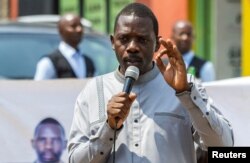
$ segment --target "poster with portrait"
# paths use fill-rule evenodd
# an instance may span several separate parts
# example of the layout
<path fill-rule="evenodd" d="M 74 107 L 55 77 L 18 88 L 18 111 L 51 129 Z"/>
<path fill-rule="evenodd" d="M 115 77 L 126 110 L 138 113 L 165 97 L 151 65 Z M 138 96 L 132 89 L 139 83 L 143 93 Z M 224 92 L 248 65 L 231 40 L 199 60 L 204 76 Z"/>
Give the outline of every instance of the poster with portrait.
<path fill-rule="evenodd" d="M 0 154 L 0 162 L 27 163 L 36 161 L 36 153 L 32 146 L 31 141 L 34 135 L 35 129 L 37 125 L 42 119 L 50 117 L 56 119 L 64 127 L 66 139 L 68 136 L 73 116 L 75 100 L 87 81 L 88 80 L 74 80 L 66 79 L 62 80 L 58 79 L 58 80 L 37 81 L 29 80 L 1 80 L 0 83 L 0 136 L 1 143 Z M 67 151 L 65 148 L 60 158 L 65 162 L 67 162 Z"/>
<path fill-rule="evenodd" d="M 74 111 L 75 102 L 78 95 L 88 81 L 89 79 L 82 80 L 76 79 L 59 79 L 57 80 L 38 81 L 26 80 L 0 80 L 0 139 L 1 143 L 0 154 L 0 162 L 28 163 L 36 161 L 36 153 L 33 148 L 31 143 L 36 125 L 43 119 L 47 117 L 51 117 L 56 119 L 61 123 L 65 130 L 66 139 L 68 138 Z M 241 78 L 237 78 L 212 82 L 204 84 L 210 96 L 213 97 L 215 103 L 222 107 L 221 112 L 229 119 L 232 124 L 234 132 L 235 146 L 250 146 L 250 117 L 250 77 Z M 65 148 L 61 157 L 62 161 L 67 162 L 68 154 Z"/>

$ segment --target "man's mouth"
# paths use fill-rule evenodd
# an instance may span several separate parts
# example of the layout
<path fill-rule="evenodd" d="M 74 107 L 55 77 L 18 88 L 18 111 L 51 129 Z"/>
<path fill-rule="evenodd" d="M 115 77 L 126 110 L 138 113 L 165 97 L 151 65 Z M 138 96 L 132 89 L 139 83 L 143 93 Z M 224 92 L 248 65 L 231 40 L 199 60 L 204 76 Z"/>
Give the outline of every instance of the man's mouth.
<path fill-rule="evenodd" d="M 142 62 L 142 59 L 138 57 L 132 57 L 134 58 L 130 57 L 132 58 L 125 58 L 124 61 L 128 63 L 137 63 Z"/>
<path fill-rule="evenodd" d="M 142 61 L 136 60 L 129 60 L 125 62 L 130 63 L 132 64 L 135 63 L 140 63 Z"/>
<path fill-rule="evenodd" d="M 43 155 L 44 159 L 46 160 L 50 160 L 54 159 L 54 154 L 50 152 L 45 152 Z"/>
<path fill-rule="evenodd" d="M 141 63 L 141 61 L 137 60 L 127 60 L 126 62 L 127 66 L 133 66 L 140 67 Z"/>

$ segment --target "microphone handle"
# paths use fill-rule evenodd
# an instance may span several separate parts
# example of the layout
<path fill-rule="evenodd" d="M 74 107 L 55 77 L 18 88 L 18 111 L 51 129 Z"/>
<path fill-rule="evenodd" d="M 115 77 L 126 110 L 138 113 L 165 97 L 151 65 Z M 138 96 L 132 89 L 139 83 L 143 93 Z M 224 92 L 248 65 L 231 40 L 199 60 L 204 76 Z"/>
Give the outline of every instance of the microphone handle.
<path fill-rule="evenodd" d="M 135 80 L 133 78 L 129 77 L 128 76 L 125 80 L 124 87 L 123 88 L 123 92 L 126 92 L 128 94 L 131 92 L 133 84 Z"/>

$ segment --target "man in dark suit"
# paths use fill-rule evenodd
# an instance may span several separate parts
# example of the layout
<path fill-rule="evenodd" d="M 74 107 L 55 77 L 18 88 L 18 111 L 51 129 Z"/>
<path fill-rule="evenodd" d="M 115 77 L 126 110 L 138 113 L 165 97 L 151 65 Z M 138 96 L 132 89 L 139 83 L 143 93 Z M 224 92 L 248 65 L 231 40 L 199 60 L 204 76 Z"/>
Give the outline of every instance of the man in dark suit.
<path fill-rule="evenodd" d="M 174 25 L 172 31 L 172 38 L 181 54 L 183 58 L 186 65 L 186 67 L 189 73 L 193 74 L 196 78 L 200 79 L 202 82 L 206 82 L 215 80 L 215 71 L 212 62 L 203 59 L 197 56 L 192 50 L 192 45 L 194 38 L 194 33 L 192 25 L 189 21 L 183 20 L 178 20 Z"/>
<path fill-rule="evenodd" d="M 37 80 L 49 79 L 62 78 L 81 78 L 90 77 L 94 76 L 95 68 L 92 60 L 86 56 L 81 54 L 78 48 L 78 44 L 81 42 L 83 34 L 84 29 L 79 16 L 72 14 L 67 14 L 62 16 L 58 23 L 58 30 L 62 39 L 58 47 L 55 51 L 43 58 L 38 62 L 34 79 Z"/>
<path fill-rule="evenodd" d="M 203 82 L 207 82 L 215 80 L 215 71 L 212 62 L 203 59 L 195 55 L 195 54 L 192 50 L 192 45 L 194 37 L 194 33 L 193 28 L 191 22 L 184 20 L 178 20 L 174 25 L 172 31 L 172 38 L 175 42 L 178 49 L 182 55 L 184 61 L 186 65 L 187 71 L 192 74 Z M 202 150 L 199 146 L 195 144 L 197 160 L 197 163 L 207 163 L 208 159 L 208 155 L 207 151 Z"/>

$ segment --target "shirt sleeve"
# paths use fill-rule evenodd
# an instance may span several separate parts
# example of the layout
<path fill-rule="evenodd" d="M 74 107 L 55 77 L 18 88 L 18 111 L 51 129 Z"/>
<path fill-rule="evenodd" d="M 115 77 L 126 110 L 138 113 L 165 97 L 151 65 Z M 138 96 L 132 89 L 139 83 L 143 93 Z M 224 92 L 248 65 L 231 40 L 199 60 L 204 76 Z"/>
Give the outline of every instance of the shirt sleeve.
<path fill-rule="evenodd" d="M 42 58 L 37 64 L 36 71 L 34 78 L 34 80 L 38 80 L 51 79 L 56 78 L 56 72 L 53 64 L 49 58 L 47 57 Z"/>
<path fill-rule="evenodd" d="M 177 94 L 177 96 L 188 111 L 192 121 L 195 132 L 197 132 L 199 137 L 195 139 L 197 143 L 200 144 L 203 149 L 207 149 L 208 146 L 233 146 L 233 131 L 230 123 L 222 114 L 211 98 L 207 94 L 205 88 L 199 83 L 195 83 L 193 76 L 189 76 L 190 82 L 194 84 L 192 87 L 191 92 L 184 92 Z"/>
<path fill-rule="evenodd" d="M 89 108 L 91 106 L 90 102 L 93 103 L 93 100 L 92 102 L 88 100 L 88 97 L 94 97 L 93 94 L 88 94 L 96 91 L 93 88 L 89 87 L 80 94 L 77 99 L 73 120 L 70 133 L 68 145 L 69 157 L 69 163 L 83 163 L 88 162 L 101 163 L 106 162 L 110 155 L 113 146 L 114 140 L 113 141 L 115 131 L 107 124 L 106 120 L 102 120 L 97 123 L 91 123 L 90 120 L 94 115 L 90 113 L 89 109 L 93 110 L 94 109 L 98 110 L 98 108 Z M 117 131 L 116 139 L 118 134 L 119 134 L 121 130 Z"/>

